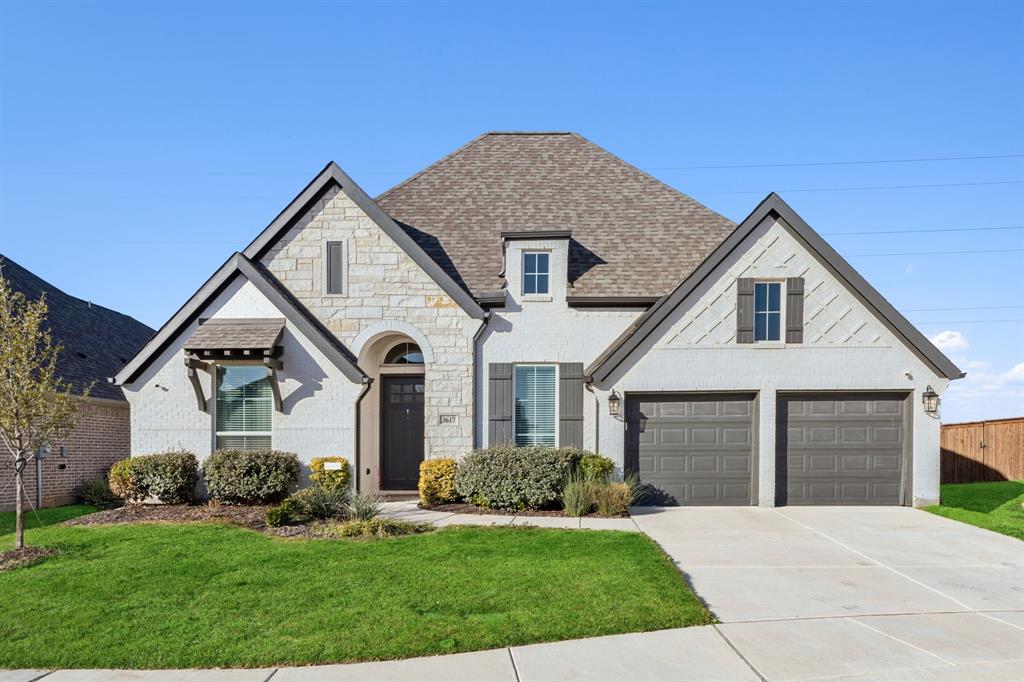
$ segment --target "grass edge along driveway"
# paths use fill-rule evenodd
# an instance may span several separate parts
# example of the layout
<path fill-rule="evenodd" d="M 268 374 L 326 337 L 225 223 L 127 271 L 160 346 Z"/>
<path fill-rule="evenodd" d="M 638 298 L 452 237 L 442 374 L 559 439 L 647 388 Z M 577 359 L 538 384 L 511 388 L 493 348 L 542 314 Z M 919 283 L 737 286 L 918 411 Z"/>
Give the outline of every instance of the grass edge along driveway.
<path fill-rule="evenodd" d="M 925 507 L 925 510 L 934 514 L 1024 540 L 1024 481 L 998 481 L 960 484 L 945 484 L 941 486 L 941 504 Z"/>
<path fill-rule="evenodd" d="M 0 573 L 0 599 L 5 612 L 0 624 L 0 668 L 112 667 L 117 668 L 251 667 L 403 658 L 710 623 L 714 621 L 668 558 L 650 539 L 640 533 L 522 528 L 455 527 L 420 536 L 373 541 L 283 540 L 232 526 L 212 524 L 143 524 L 118 526 L 50 527 L 29 530 L 27 542 L 60 548 L 61 553 L 33 565 Z M 0 549 L 10 548 L 10 535 L 0 538 Z"/>

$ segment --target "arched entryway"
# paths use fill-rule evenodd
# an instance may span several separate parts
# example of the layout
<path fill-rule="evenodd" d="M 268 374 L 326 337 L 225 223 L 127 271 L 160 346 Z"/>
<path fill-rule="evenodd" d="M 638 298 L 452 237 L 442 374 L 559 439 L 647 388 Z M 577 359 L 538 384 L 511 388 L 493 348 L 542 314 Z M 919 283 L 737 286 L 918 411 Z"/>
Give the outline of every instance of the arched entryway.
<path fill-rule="evenodd" d="M 425 456 L 424 434 L 425 426 L 425 358 L 429 352 L 410 336 L 388 331 L 364 344 L 359 357 L 359 365 L 375 379 L 360 405 L 361 434 L 360 489 L 386 492 L 414 492 L 417 487 L 419 467 Z"/>

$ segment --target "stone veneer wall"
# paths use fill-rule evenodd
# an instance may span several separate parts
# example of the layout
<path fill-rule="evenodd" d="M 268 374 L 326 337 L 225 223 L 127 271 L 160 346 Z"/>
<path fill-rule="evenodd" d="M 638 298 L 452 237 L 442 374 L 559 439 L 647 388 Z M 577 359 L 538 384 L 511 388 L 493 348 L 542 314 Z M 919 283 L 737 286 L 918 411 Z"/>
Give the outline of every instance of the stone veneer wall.
<path fill-rule="evenodd" d="M 105 477 L 110 465 L 129 456 L 130 449 L 129 408 L 127 403 L 119 404 L 112 401 L 87 401 L 82 404 L 78 426 L 66 440 L 53 449 L 53 453 L 43 461 L 42 471 L 43 489 L 43 505 L 48 507 L 74 503 L 76 489 L 81 482 L 92 478 Z M 14 509 L 15 497 L 13 478 L 13 458 L 6 451 L 0 468 L 0 512 Z M 34 460 L 25 468 L 24 479 L 26 489 L 32 504 L 36 504 L 36 466 Z M 67 457 L 59 457 L 59 445 L 67 446 Z M 26 509 L 30 508 L 26 501 Z"/>
<path fill-rule="evenodd" d="M 472 338 L 482 322 L 470 318 L 392 239 L 340 190 L 332 187 L 262 258 L 262 263 L 357 356 L 362 349 L 355 344 L 356 337 L 367 328 L 386 330 L 390 321 L 414 326 L 428 341 L 434 360 L 425 367 L 425 433 L 426 457 L 462 456 L 472 448 L 473 359 Z M 347 263 L 345 295 L 325 294 L 324 244 L 328 241 L 344 241 Z M 441 414 L 458 416 L 456 425 L 441 425 L 438 421 Z"/>

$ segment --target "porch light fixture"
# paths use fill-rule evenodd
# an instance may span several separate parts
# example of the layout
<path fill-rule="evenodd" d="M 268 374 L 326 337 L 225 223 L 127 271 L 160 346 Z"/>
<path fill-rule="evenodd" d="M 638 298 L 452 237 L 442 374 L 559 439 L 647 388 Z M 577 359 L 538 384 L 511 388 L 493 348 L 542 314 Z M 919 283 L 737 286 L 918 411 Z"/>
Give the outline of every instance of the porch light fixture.
<path fill-rule="evenodd" d="M 614 388 L 608 398 L 608 404 L 609 414 L 614 417 L 619 416 L 620 410 L 621 398 Z"/>
<path fill-rule="evenodd" d="M 929 384 L 922 395 L 922 402 L 926 413 L 930 415 L 934 415 L 938 413 L 940 402 L 940 397 Z"/>

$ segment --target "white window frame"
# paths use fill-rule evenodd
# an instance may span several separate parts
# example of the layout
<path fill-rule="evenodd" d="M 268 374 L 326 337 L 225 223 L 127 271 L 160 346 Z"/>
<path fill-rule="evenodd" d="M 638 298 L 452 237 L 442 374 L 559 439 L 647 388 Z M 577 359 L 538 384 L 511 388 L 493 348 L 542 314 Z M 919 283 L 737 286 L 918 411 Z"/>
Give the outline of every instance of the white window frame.
<path fill-rule="evenodd" d="M 512 376 L 512 444 L 518 446 L 517 437 L 518 432 L 516 414 L 516 393 L 517 369 L 533 367 L 554 367 L 554 420 L 553 427 L 554 445 L 549 447 L 560 447 L 560 416 L 559 412 L 560 400 L 560 372 L 558 363 L 517 363 L 513 365 Z"/>
<path fill-rule="evenodd" d="M 756 279 L 754 283 L 753 304 L 753 329 L 754 343 L 759 345 L 776 346 L 785 344 L 786 332 L 786 285 L 784 279 Z M 757 340 L 756 335 L 757 315 L 758 317 L 756 292 L 758 284 L 779 284 L 779 339 L 767 339 Z"/>
<path fill-rule="evenodd" d="M 524 249 L 521 253 L 521 289 L 523 297 L 530 299 L 534 298 L 539 299 L 546 300 L 550 299 L 552 287 L 551 274 L 551 268 L 552 254 L 550 250 L 540 249 Z M 526 259 L 528 255 L 545 255 L 547 258 L 547 271 L 543 273 L 539 271 L 529 275 L 535 277 L 542 274 L 546 275 L 547 281 L 547 291 L 528 293 L 526 291 L 526 279 L 528 275 L 526 271 Z"/>
<path fill-rule="evenodd" d="M 336 297 L 347 296 L 348 289 L 349 257 L 348 240 L 340 239 L 326 238 L 322 240 L 321 253 L 321 279 L 322 283 L 321 290 L 322 295 L 330 297 Z M 329 283 L 328 276 L 329 265 L 328 264 L 328 243 L 340 243 L 342 250 L 342 260 L 343 266 L 342 275 L 341 292 L 329 292 L 328 287 Z"/>
<path fill-rule="evenodd" d="M 264 436 L 270 439 L 269 449 L 273 449 L 273 431 L 275 414 L 273 395 L 270 400 L 271 410 L 271 431 L 246 431 L 242 432 L 236 431 L 218 431 L 218 427 L 219 368 L 234 366 L 252 366 L 263 367 L 263 365 L 249 362 L 227 362 L 215 364 L 212 374 L 212 401 L 213 450 L 219 449 L 218 440 L 220 436 Z M 268 381 L 275 380 L 268 369 Z"/>

